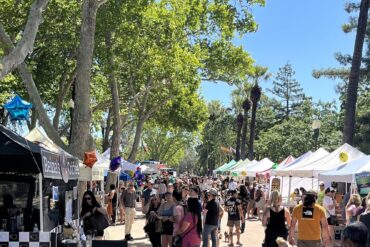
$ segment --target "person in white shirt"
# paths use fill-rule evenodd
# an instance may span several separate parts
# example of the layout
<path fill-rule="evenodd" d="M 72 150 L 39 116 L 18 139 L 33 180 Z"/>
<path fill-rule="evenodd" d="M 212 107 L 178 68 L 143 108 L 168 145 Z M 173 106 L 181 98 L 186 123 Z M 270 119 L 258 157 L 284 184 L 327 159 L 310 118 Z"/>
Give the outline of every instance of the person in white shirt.
<path fill-rule="evenodd" d="M 232 177 L 229 183 L 228 188 L 229 191 L 233 191 L 237 189 L 238 185 L 234 180 Z"/>
<path fill-rule="evenodd" d="M 329 230 L 331 239 L 334 239 L 332 227 L 333 225 L 337 225 L 335 208 L 336 206 L 336 201 L 334 197 L 335 195 L 336 190 L 334 188 L 330 187 L 328 187 L 325 191 L 325 195 L 323 201 L 323 207 L 325 208 L 327 220 L 328 220 Z"/>

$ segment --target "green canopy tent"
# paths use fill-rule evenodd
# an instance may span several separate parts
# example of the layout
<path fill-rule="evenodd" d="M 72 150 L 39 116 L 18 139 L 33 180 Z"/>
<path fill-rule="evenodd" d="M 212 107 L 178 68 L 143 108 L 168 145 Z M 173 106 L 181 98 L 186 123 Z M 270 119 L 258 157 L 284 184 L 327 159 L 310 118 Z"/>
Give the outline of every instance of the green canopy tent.
<path fill-rule="evenodd" d="M 244 160 L 239 160 L 239 161 L 232 164 L 220 170 L 221 173 L 223 174 L 231 172 L 236 166 L 240 165 L 243 161 Z"/>
<path fill-rule="evenodd" d="M 237 165 L 230 171 L 232 176 L 238 176 L 243 172 L 241 171 L 245 171 L 247 166 L 252 162 L 248 159 L 245 159 L 245 160 Z"/>
<path fill-rule="evenodd" d="M 217 174 L 219 174 L 223 173 L 223 171 L 229 167 L 230 167 L 237 163 L 235 160 L 231 160 L 229 163 L 225 164 L 224 165 L 220 167 L 215 170 Z"/>

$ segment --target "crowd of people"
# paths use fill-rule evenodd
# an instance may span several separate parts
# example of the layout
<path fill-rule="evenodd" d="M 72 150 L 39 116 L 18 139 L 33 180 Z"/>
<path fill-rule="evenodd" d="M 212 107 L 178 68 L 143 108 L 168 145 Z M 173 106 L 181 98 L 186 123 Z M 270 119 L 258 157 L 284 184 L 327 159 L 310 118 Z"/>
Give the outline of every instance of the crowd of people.
<path fill-rule="evenodd" d="M 321 182 L 319 191 L 307 190 L 303 188 L 297 189 L 292 193 L 290 200 L 296 203 L 295 207 L 283 206 L 282 197 L 279 191 L 269 191 L 269 184 L 260 184 L 256 182 L 236 181 L 232 178 L 185 177 L 175 178 L 169 176 L 153 177 L 148 176 L 144 182 L 142 188 L 138 189 L 133 181 L 120 185 L 118 194 L 112 184 L 107 195 L 108 201 L 108 211 L 101 207 L 89 190 L 84 194 L 81 215 L 82 220 L 97 211 L 106 212 L 112 224 L 116 223 L 114 208 L 119 205 L 120 219 L 125 225 L 125 240 L 132 241 L 136 238 L 131 233 L 132 227 L 136 213 L 137 203 L 141 201 L 141 209 L 146 219 L 144 229 L 153 247 L 167 247 L 171 246 L 198 247 L 219 246 L 220 240 L 224 237 L 229 246 L 243 246 L 239 236 L 245 232 L 245 221 L 249 219 L 260 220 L 265 229 L 265 237 L 263 246 L 268 247 L 288 246 L 288 244 L 306 247 L 317 246 L 332 246 L 335 238 L 333 227 L 340 224 L 336 211 L 338 204 L 335 199 L 336 188 L 330 187 L 325 188 L 325 184 Z M 347 225 L 343 232 L 342 246 L 367 246 L 368 232 L 370 225 L 370 196 L 362 199 L 358 194 L 346 194 L 342 202 L 345 206 L 343 223 Z M 221 219 L 227 214 L 227 229 L 221 229 Z M 100 231 L 95 234 L 100 237 L 104 234 Z"/>

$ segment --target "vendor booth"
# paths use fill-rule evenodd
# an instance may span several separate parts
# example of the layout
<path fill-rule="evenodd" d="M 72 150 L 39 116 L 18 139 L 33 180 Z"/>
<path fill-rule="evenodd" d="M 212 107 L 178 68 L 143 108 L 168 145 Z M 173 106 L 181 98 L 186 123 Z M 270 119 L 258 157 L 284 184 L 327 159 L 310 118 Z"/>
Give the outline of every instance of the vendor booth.
<path fill-rule="evenodd" d="M 264 172 L 265 171 L 271 169 L 271 168 L 274 163 L 270 159 L 266 158 L 263 159 L 251 166 L 246 169 L 247 176 L 250 177 L 256 177 L 258 173 Z"/>
<path fill-rule="evenodd" d="M 319 174 L 318 178 L 323 181 L 327 181 L 331 182 L 331 181 L 347 183 L 355 183 L 355 175 L 362 172 L 369 171 L 370 171 L 370 155 L 367 155 L 363 157 L 349 162 L 347 162 L 336 168 L 329 171 L 325 172 Z"/>
<path fill-rule="evenodd" d="M 0 209 L 1 224 L 0 241 L 1 246 L 20 246 L 20 243 L 25 244 L 21 246 L 55 246 L 56 242 L 56 233 L 61 233 L 65 222 L 78 225 L 77 196 L 77 181 L 79 174 L 78 159 L 65 153 L 59 154 L 46 149 L 16 134 L 0 124 L 0 193 L 3 200 Z"/>

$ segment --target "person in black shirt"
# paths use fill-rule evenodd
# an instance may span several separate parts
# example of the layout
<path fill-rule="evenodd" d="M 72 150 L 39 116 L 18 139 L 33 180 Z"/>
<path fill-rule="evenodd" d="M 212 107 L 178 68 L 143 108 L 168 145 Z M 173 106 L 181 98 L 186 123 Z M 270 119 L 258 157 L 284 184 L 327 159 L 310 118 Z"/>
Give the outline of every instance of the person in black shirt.
<path fill-rule="evenodd" d="M 228 246 L 233 246 L 233 231 L 234 225 L 236 230 L 237 240 L 236 244 L 241 246 L 240 239 L 240 224 L 241 220 L 243 223 L 244 219 L 244 218 L 242 210 L 241 200 L 237 198 L 238 195 L 236 190 L 232 190 L 234 191 L 230 191 L 232 197 L 225 202 L 225 209 L 228 213 L 228 220 L 227 225 L 229 228 L 230 241 L 230 245 Z"/>
<path fill-rule="evenodd" d="M 204 226 L 202 240 L 203 238 L 203 247 L 208 247 L 208 243 L 209 235 L 211 235 L 212 245 L 212 247 L 216 247 L 217 245 L 217 234 L 219 214 L 219 204 L 217 200 L 216 199 L 218 193 L 216 189 L 213 188 L 209 190 L 207 197 L 208 197 L 208 201 L 206 206 L 204 210 L 205 218 L 205 222 Z"/>

